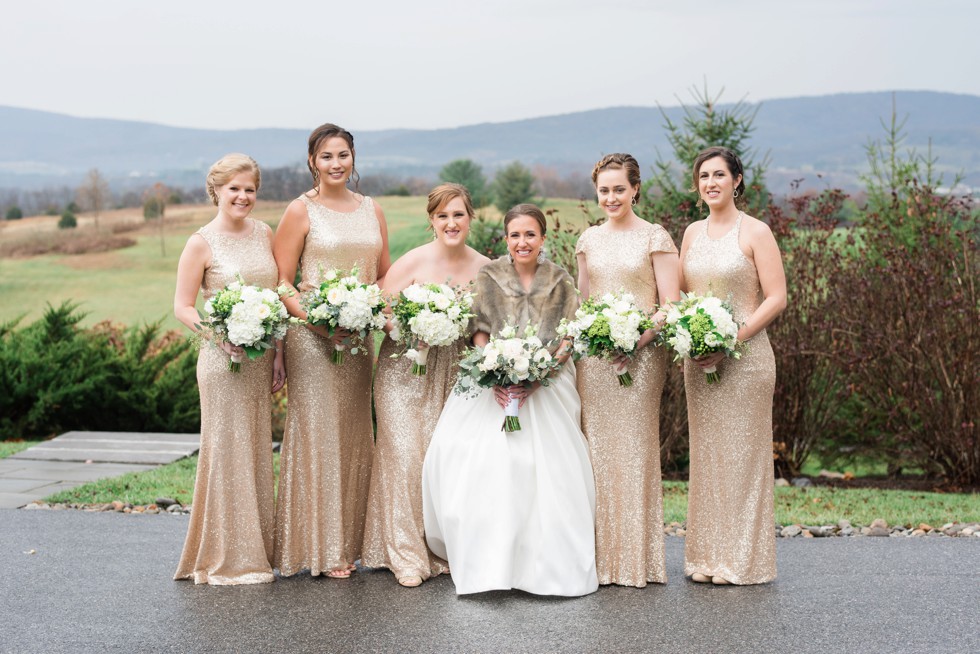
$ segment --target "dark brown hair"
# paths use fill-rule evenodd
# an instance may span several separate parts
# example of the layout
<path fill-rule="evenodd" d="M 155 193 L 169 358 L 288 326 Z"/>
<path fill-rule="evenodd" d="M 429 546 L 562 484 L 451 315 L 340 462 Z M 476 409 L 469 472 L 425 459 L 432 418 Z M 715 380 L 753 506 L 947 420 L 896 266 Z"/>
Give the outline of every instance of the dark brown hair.
<path fill-rule="evenodd" d="M 630 186 L 638 187 L 633 197 L 634 203 L 639 202 L 641 195 L 641 179 L 639 166 L 637 161 L 632 155 L 625 153 L 613 153 L 605 156 L 596 163 L 593 169 L 591 178 L 595 187 L 599 173 L 605 170 L 617 170 L 621 169 L 625 171 Z"/>
<path fill-rule="evenodd" d="M 733 179 L 741 177 L 738 185 L 734 190 L 737 194 L 735 201 L 737 206 L 743 202 L 745 190 L 745 179 L 743 165 L 737 154 L 729 148 L 721 146 L 714 146 L 702 150 L 697 156 L 693 165 L 692 179 L 694 192 L 698 192 L 698 180 L 701 166 L 707 161 L 716 157 L 721 157 L 725 162 L 728 170 Z M 702 202 L 699 196 L 698 205 L 700 206 Z"/>
<path fill-rule="evenodd" d="M 504 221 L 504 227 L 505 233 L 510 222 L 520 216 L 529 216 L 536 220 L 540 227 L 542 236 L 546 234 L 547 230 L 547 223 L 545 215 L 540 208 L 533 204 L 527 203 L 519 204 L 513 207 L 505 214 Z"/>
<path fill-rule="evenodd" d="M 354 182 L 355 191 L 359 191 L 359 174 L 356 169 L 356 157 L 354 145 L 354 138 L 350 132 L 332 123 L 325 123 L 312 131 L 308 140 L 308 167 L 313 178 L 314 188 L 318 190 L 319 182 L 319 175 L 314 165 L 313 160 L 323 142 L 331 137 L 340 137 L 346 142 L 351 152 L 352 162 L 352 169 L 351 178 Z"/>

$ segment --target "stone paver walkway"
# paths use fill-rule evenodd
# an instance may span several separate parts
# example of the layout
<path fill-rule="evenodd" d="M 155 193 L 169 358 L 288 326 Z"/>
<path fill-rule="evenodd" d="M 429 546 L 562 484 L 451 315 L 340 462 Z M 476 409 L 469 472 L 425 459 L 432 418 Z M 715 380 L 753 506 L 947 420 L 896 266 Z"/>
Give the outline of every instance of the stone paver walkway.
<path fill-rule="evenodd" d="M 192 455 L 199 449 L 199 434 L 185 434 L 72 431 L 18 453 L 0 461 L 0 508 L 17 508 L 60 491 L 100 479 L 117 476 L 130 472 L 143 471 Z"/>

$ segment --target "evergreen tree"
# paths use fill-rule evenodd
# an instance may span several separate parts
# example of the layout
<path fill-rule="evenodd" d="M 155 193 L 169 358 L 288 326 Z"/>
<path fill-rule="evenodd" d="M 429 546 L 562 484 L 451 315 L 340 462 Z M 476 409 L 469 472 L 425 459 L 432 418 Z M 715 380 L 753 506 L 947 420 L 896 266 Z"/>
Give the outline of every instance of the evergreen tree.
<path fill-rule="evenodd" d="M 490 204 L 492 199 L 487 185 L 487 181 L 481 167 L 470 159 L 457 159 L 446 164 L 439 172 L 439 179 L 444 182 L 455 183 L 462 185 L 469 191 L 475 208 L 479 209 Z"/>
<path fill-rule="evenodd" d="M 495 200 L 495 206 L 504 213 L 515 205 L 531 201 L 534 196 L 533 188 L 534 178 L 530 171 L 519 162 L 515 161 L 497 172 L 493 185 Z"/>

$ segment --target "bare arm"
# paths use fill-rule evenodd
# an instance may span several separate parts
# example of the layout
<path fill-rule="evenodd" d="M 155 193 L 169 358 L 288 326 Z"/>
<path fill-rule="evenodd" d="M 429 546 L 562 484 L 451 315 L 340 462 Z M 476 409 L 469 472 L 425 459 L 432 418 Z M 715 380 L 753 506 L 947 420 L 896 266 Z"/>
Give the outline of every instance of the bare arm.
<path fill-rule="evenodd" d="M 273 243 L 273 253 L 278 269 L 279 280 L 295 293 L 281 298 L 291 315 L 302 319 L 306 319 L 306 313 L 301 308 L 297 291 L 293 284 L 309 230 L 309 219 L 304 205 L 298 200 L 294 200 L 288 206 L 277 228 Z"/>
<path fill-rule="evenodd" d="M 771 230 L 767 225 L 759 221 L 753 221 L 749 241 L 764 300 L 748 318 L 739 330 L 737 338 L 743 342 L 753 337 L 767 326 L 785 309 L 787 302 L 787 290 L 784 270 L 779 249 Z"/>
<path fill-rule="evenodd" d="M 380 280 L 387 276 L 391 263 L 388 240 L 388 233 L 385 216 L 382 209 L 379 204 L 375 202 L 374 205 L 376 217 L 378 221 L 382 239 L 382 249 L 378 264 L 377 277 Z"/>
<path fill-rule="evenodd" d="M 210 248 L 204 238 L 198 234 L 193 234 L 188 240 L 181 254 L 178 265 L 176 288 L 174 298 L 174 313 L 176 318 L 194 332 L 199 331 L 200 318 L 195 307 L 199 290 L 202 284 L 206 268 L 210 263 L 211 254 Z"/>
<path fill-rule="evenodd" d="M 578 268 L 578 290 L 583 301 L 589 297 L 589 279 L 588 274 L 587 259 L 584 252 L 581 252 L 576 255 Z"/>

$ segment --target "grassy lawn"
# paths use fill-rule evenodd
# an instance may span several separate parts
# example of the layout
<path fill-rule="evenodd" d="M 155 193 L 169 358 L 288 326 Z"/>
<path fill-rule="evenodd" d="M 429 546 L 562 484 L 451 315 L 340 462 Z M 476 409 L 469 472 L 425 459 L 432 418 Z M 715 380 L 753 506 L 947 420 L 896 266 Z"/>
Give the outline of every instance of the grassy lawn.
<path fill-rule="evenodd" d="M 41 442 L 36 440 L 31 440 L 27 441 L 0 441 L 0 459 L 6 458 Z"/>
<path fill-rule="evenodd" d="M 884 518 L 890 525 L 901 524 L 914 527 L 923 521 L 937 527 L 948 522 L 980 522 L 980 498 L 976 495 L 858 489 L 839 489 L 815 487 L 802 488 L 775 488 L 775 517 L 778 524 L 831 525 L 844 518 L 856 524 L 868 525 L 876 518 Z M 134 504 L 151 504 L 158 496 L 170 497 L 184 504 L 192 503 L 193 487 L 197 460 L 195 456 L 144 473 L 131 473 L 117 478 L 104 480 L 71 489 L 46 498 L 47 502 L 82 503 L 107 503 L 117 500 Z M 683 482 L 664 482 L 664 510 L 666 523 L 685 521 L 687 509 L 687 484 Z M 279 457 L 276 453 L 274 463 L 277 475 Z"/>

